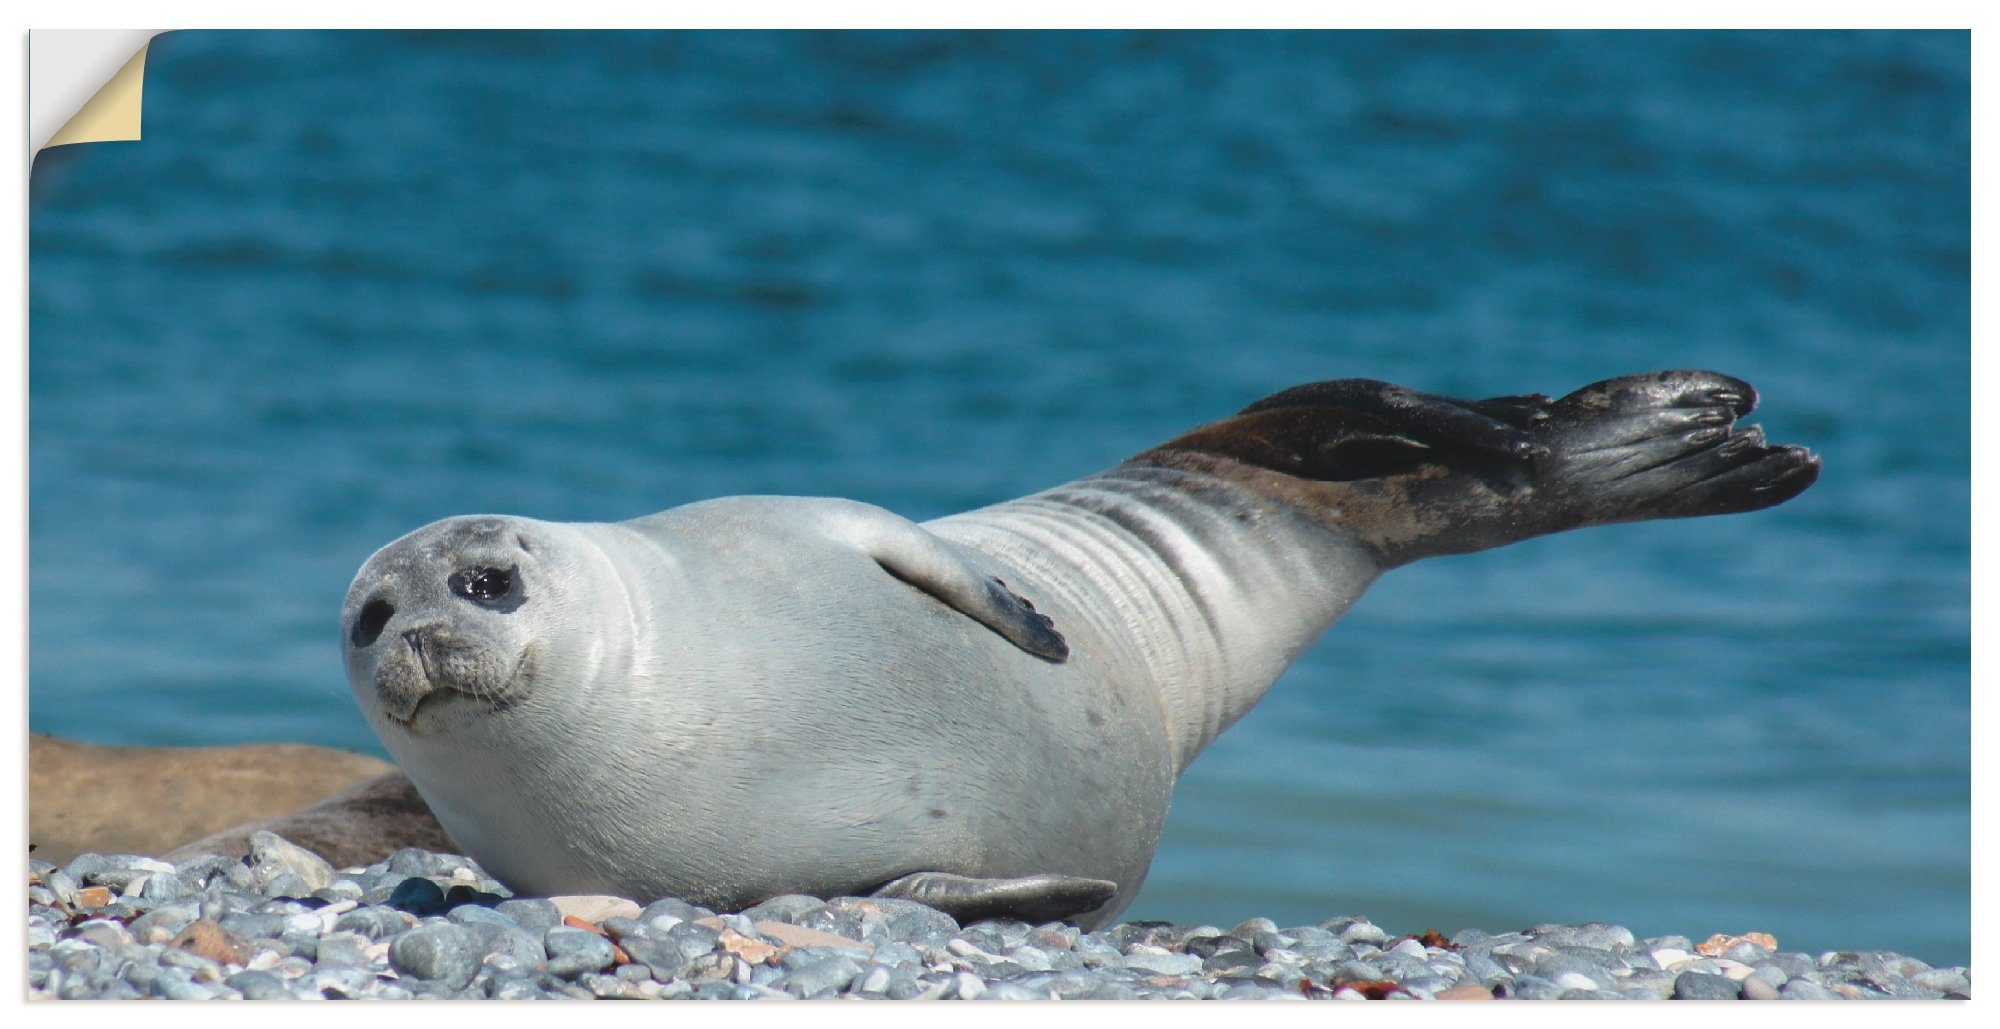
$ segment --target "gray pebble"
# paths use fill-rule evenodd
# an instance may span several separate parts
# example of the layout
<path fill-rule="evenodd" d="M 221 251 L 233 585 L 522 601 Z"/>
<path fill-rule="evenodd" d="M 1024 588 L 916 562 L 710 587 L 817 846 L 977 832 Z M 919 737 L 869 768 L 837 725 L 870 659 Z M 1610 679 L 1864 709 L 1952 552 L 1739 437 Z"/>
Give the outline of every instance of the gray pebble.
<path fill-rule="evenodd" d="M 1485 954 L 1474 953 L 1462 955 L 1467 975 L 1474 980 L 1489 981 L 1510 978 L 1514 973 Z"/>
<path fill-rule="evenodd" d="M 523 928 L 518 922 L 493 908 L 479 905 L 462 905 L 449 910 L 445 916 L 448 921 L 461 925 L 484 924 L 519 930 Z"/>
<path fill-rule="evenodd" d="M 52 868 L 45 873 L 36 873 L 55 901 L 67 905 L 73 901 L 75 891 L 81 886 L 76 879 L 65 872 Z"/>
<path fill-rule="evenodd" d="M 286 931 L 287 921 L 286 916 L 270 913 L 240 913 L 223 916 L 219 921 L 220 925 L 238 939 L 246 940 L 269 939 L 279 937 Z"/>
<path fill-rule="evenodd" d="M 332 866 L 321 857 L 270 832 L 258 831 L 251 834 L 249 862 L 255 881 L 260 884 L 269 883 L 281 875 L 290 875 L 301 883 L 306 894 L 331 886 L 336 875 Z"/>
<path fill-rule="evenodd" d="M 664 982 L 681 977 L 690 960 L 674 941 L 662 934 L 642 933 L 626 937 L 619 943 L 633 962 L 647 967 L 654 978 Z"/>
<path fill-rule="evenodd" d="M 478 970 L 481 960 L 473 935 L 463 927 L 441 922 L 423 925 L 397 936 L 392 943 L 389 953 L 390 963 L 398 972 L 421 979 L 437 981 L 458 990 L 469 983 Z"/>
<path fill-rule="evenodd" d="M 339 916 L 336 922 L 336 930 L 341 931 L 357 932 L 377 940 L 383 940 L 408 928 L 409 924 L 403 913 L 391 908 L 379 906 L 369 906 L 354 909 Z"/>
<path fill-rule="evenodd" d="M 100 920 L 88 920 L 77 925 L 71 931 L 71 937 L 109 951 L 116 952 L 132 946 L 135 939 L 134 933 L 116 922 Z M 173 927 L 171 932 L 177 934 L 186 924 Z"/>
<path fill-rule="evenodd" d="M 776 988 L 803 998 L 826 996 L 845 988 L 861 974 L 863 967 L 860 961 L 844 955 L 829 955 L 785 974 L 772 984 Z"/>
<path fill-rule="evenodd" d="M 874 943 L 886 942 L 892 939 L 885 918 L 855 909 L 842 909 L 829 904 L 799 916 L 795 924 L 851 939 Z"/>
<path fill-rule="evenodd" d="M 1773 951 L 1756 943 L 1745 940 L 1737 943 L 1724 952 L 1723 957 L 1744 964 L 1752 965 L 1769 958 L 1773 955 Z"/>
<path fill-rule="evenodd" d="M 1754 963 L 1753 967 L 1770 966 L 1783 972 L 1788 979 L 1801 977 L 1817 970 L 1818 965 L 1812 958 L 1804 954 L 1781 952 Z"/>
<path fill-rule="evenodd" d="M 1838 995 L 1821 985 L 1804 978 L 1795 978 L 1788 981 L 1779 991 L 1780 998 L 1791 1000 L 1832 1000 L 1839 999 Z"/>
<path fill-rule="evenodd" d="M 621 941 L 644 930 L 645 924 L 636 919 L 614 916 L 603 919 L 598 925 L 613 941 Z"/>
<path fill-rule="evenodd" d="M 510 922 L 494 922 L 475 921 L 463 923 L 479 942 L 479 946 L 489 962 L 495 959 L 503 958 L 527 968 L 537 967 L 549 957 L 543 942 Z"/>
<path fill-rule="evenodd" d="M 523 929 L 538 936 L 562 924 L 562 914 L 555 904 L 545 899 L 510 899 L 495 905 L 494 911 L 512 920 Z"/>
<path fill-rule="evenodd" d="M 651 903 L 642 912 L 638 920 L 645 922 L 664 916 L 670 916 L 681 921 L 691 922 L 715 916 L 717 912 L 674 898 L 664 898 Z"/>
<path fill-rule="evenodd" d="M 572 977 L 588 971 L 597 971 L 611 966 L 615 960 L 613 945 L 606 939 L 592 932 L 567 926 L 557 926 L 547 931 L 542 942 L 549 955 L 547 969 L 550 974 L 565 977 Z"/>
<path fill-rule="evenodd" d="M 1541 977 L 1529 974 L 1520 976 L 1506 985 L 1507 995 L 1516 999 L 1531 1000 L 1546 1000 L 1559 998 L 1565 990 L 1552 981 Z M 1500 988 L 1495 988 L 1496 997 L 1500 994 Z"/>
<path fill-rule="evenodd" d="M 1392 979 L 1402 985 L 1395 997 L 1429 998 L 1463 982 L 1483 983 L 1503 997 L 1584 999 L 1969 997 L 1969 969 L 1943 968 L 1887 951 L 1832 951 L 1815 958 L 1738 943 L 1724 958 L 1699 958 L 1672 972 L 1658 968 L 1652 950 L 1694 952 L 1686 936 L 1635 940 L 1629 930 L 1611 924 L 1539 925 L 1521 932 L 1459 931 L 1453 948 L 1428 948 L 1354 915 L 1286 929 L 1256 917 L 1227 932 L 1214 926 L 1135 922 L 1086 933 L 1069 924 L 990 920 L 963 927 L 941 913 L 912 901 L 782 895 L 721 920 L 734 931 L 757 935 L 753 921 L 786 922 L 865 942 L 869 947 L 784 947 L 773 963 L 751 964 L 720 949 L 717 931 L 694 923 L 714 913 L 673 898 L 656 900 L 636 918 L 607 918 L 601 934 L 561 925 L 560 913 L 546 900 L 506 899 L 503 887 L 462 857 L 407 850 L 366 869 L 337 872 L 314 864 L 316 857 L 275 837 L 262 841 L 248 864 L 224 857 L 199 857 L 177 867 L 131 855 L 84 855 L 61 867 L 31 859 L 26 968 L 30 998 L 444 998 L 819 998 L 845 995 L 896 998 L 1357 998 L 1343 981 Z M 251 971 L 164 944 L 200 917 L 213 920 L 239 942 Z M 112 886 L 115 901 L 77 921 L 56 905 L 83 887 Z M 617 965 L 613 939 L 632 961 Z"/>
<path fill-rule="evenodd" d="M 359 901 L 366 891 L 351 879 L 338 879 L 326 887 L 315 890 L 311 894 L 314 898 L 330 902 Z"/>
<path fill-rule="evenodd" d="M 1615 988 L 1616 983 L 1612 976 L 1576 970 L 1567 970 L 1556 974 L 1551 978 L 1555 984 L 1565 990 L 1608 991 Z"/>
<path fill-rule="evenodd" d="M 154 997 L 171 1000 L 208 1000 L 216 997 L 216 991 L 209 987 L 192 981 L 169 978 L 163 976 L 153 980 L 150 991 Z"/>
<path fill-rule="evenodd" d="M 1767 963 L 1763 963 L 1753 967 L 1749 975 L 1744 981 L 1751 979 L 1757 979 L 1767 984 L 1774 990 L 1780 987 L 1791 978 L 1783 969 L 1775 965 Z"/>
<path fill-rule="evenodd" d="M 386 863 L 387 871 L 403 877 L 419 877 L 433 874 L 433 870 L 438 866 L 441 856 L 415 848 L 404 848 L 391 855 Z"/>
<path fill-rule="evenodd" d="M 306 979 L 306 987 L 329 999 L 356 998 L 374 995 L 377 981 L 373 973 L 366 970 L 342 968 L 318 969 Z"/>
<path fill-rule="evenodd" d="M 1687 971 L 1680 974 L 1675 981 L 1673 1000 L 1692 1000 L 1738 999 L 1741 993 L 1740 984 L 1724 976 L 1697 971 Z"/>
<path fill-rule="evenodd" d="M 133 920 L 130 924 L 131 935 L 144 940 L 156 930 L 170 937 L 177 934 L 199 918 L 199 913 L 195 908 L 179 904 L 159 906 Z"/>
<path fill-rule="evenodd" d="M 719 931 L 691 922 L 683 922 L 668 929 L 665 936 L 677 946 L 685 958 L 691 959 L 715 951 L 719 943 Z"/>
<path fill-rule="evenodd" d="M 370 964 L 366 951 L 375 944 L 368 936 L 353 932 L 337 931 L 318 939 L 313 959 L 320 964 L 350 967 L 361 967 Z"/>
<path fill-rule="evenodd" d="M 1911 976 L 1910 981 L 1924 988 L 1949 993 L 1970 994 L 1970 984 L 1968 970 L 1962 967 L 1936 968 L 1921 971 Z"/>
<path fill-rule="evenodd" d="M 825 907 L 825 901 L 819 898 L 793 894 L 789 894 L 770 898 L 740 913 L 752 921 L 772 921 L 797 925 L 796 919 L 805 914 Z"/>
<path fill-rule="evenodd" d="M 112 863 L 107 856 L 93 853 L 84 853 L 76 856 L 63 868 L 64 872 L 75 881 L 87 884 L 95 882 L 94 877 L 96 873 L 112 868 Z"/>
<path fill-rule="evenodd" d="M 91 877 L 95 883 L 122 892 L 141 879 L 155 875 L 175 876 L 176 870 L 173 865 L 149 858 L 130 855 L 116 855 L 109 859 L 109 864 Z"/>
<path fill-rule="evenodd" d="M 312 889 L 305 880 L 290 873 L 279 873 L 264 885 L 264 896 L 269 897 L 311 897 Z"/>
<path fill-rule="evenodd" d="M 1741 981 L 1741 998 L 1749 1000 L 1776 1000 L 1781 998 L 1780 988 L 1771 984 L 1767 979 L 1752 975 Z"/>

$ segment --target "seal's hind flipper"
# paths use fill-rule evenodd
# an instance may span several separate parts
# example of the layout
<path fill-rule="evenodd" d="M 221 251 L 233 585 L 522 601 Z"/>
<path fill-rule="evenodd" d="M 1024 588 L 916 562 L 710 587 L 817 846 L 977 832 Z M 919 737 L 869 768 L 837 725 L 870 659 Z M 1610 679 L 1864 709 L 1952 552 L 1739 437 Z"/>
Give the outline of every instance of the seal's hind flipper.
<path fill-rule="evenodd" d="M 1199 428 L 1132 459 L 1130 464 L 1212 474 L 1235 486 L 1286 503 L 1371 547 L 1385 568 L 1427 556 L 1475 551 L 1581 526 L 1751 511 L 1779 504 L 1810 487 L 1819 473 L 1819 460 L 1803 447 L 1767 445 L 1761 430 L 1737 424 L 1756 404 L 1756 392 L 1742 380 L 1709 371 L 1676 369 L 1595 382 L 1554 401 L 1538 393 L 1462 402 L 1369 379 L 1332 380 L 1294 387 L 1259 400 L 1234 417 Z"/>
<path fill-rule="evenodd" d="M 873 891 L 872 896 L 913 900 L 939 909 L 963 924 L 985 919 L 1010 918 L 1036 923 L 1072 918 L 1100 907 L 1116 896 L 1118 885 L 1111 881 L 1049 874 L 1007 879 L 983 879 L 942 872 L 920 872 L 898 878 Z"/>
<path fill-rule="evenodd" d="M 1319 481 L 1348 481 L 1406 472 L 1448 453 L 1480 455 L 1511 461 L 1527 461 L 1547 454 L 1546 447 L 1535 438 L 1531 428 L 1546 418 L 1547 396 L 1534 395 L 1465 401 L 1419 392 L 1372 379 L 1344 379 L 1317 382 L 1287 389 L 1251 404 L 1232 418 L 1197 429 L 1162 446 L 1155 453 L 1182 451 L 1225 457 L 1300 478 Z"/>
<path fill-rule="evenodd" d="M 1800 494 L 1817 479 L 1821 462 L 1806 447 L 1768 444 L 1761 427 L 1737 424 L 1756 407 L 1757 393 L 1747 382 L 1714 372 L 1681 369 L 1627 376 L 1591 384 L 1553 403 L 1544 433 L 1553 450 L 1540 487 L 1548 507 L 1567 509 L 1572 524 L 1597 524 L 1746 512 L 1773 506 Z"/>
<path fill-rule="evenodd" d="M 829 531 L 866 552 L 886 572 L 982 624 L 1027 653 L 1056 663 L 1068 659 L 1068 644 L 1050 619 L 1037 611 L 1031 601 L 1009 589 L 1003 581 L 977 571 L 958 548 L 916 524 L 887 511 L 860 503 L 840 503 L 826 522 Z"/>

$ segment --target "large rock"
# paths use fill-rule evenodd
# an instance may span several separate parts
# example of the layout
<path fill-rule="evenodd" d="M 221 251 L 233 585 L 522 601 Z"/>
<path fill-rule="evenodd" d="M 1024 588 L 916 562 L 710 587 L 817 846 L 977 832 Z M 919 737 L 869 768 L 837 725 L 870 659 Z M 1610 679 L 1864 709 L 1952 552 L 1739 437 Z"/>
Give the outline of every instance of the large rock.
<path fill-rule="evenodd" d="M 337 868 L 367 865 L 382 860 L 407 846 L 448 853 L 459 852 L 406 776 L 399 772 L 391 772 L 363 782 L 303 810 L 225 829 L 172 850 L 165 858 L 176 863 L 204 854 L 249 855 L 254 834 L 267 831 L 321 856 Z"/>
<path fill-rule="evenodd" d="M 450 852 L 456 849 L 405 777 L 386 762 L 368 756 L 308 745 L 264 744 L 209 748 L 110 747 L 31 733 L 29 744 L 29 838 L 35 857 L 63 864 L 81 852 L 162 855 L 177 862 L 202 853 L 247 856 L 253 832 L 270 831 L 312 851 L 339 867 L 372 863 L 407 845 Z"/>

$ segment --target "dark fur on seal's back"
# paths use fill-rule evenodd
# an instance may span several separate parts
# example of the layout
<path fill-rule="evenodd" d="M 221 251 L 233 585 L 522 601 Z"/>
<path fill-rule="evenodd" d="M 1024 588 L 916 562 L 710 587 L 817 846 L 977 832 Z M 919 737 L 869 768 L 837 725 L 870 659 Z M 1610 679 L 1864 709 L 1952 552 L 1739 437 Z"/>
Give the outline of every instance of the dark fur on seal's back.
<path fill-rule="evenodd" d="M 1553 401 L 1538 394 L 1464 402 L 1365 379 L 1331 380 L 1288 389 L 1135 457 L 1128 463 L 1203 472 L 1233 464 L 1231 477 L 1364 541 L 1379 553 L 1385 567 L 1440 554 L 1471 552 L 1584 525 L 1753 511 L 1783 503 L 1817 480 L 1820 460 L 1803 447 L 1766 445 L 1761 428 L 1736 424 L 1757 402 L 1750 384 L 1712 371 L 1660 371 L 1597 382 Z"/>

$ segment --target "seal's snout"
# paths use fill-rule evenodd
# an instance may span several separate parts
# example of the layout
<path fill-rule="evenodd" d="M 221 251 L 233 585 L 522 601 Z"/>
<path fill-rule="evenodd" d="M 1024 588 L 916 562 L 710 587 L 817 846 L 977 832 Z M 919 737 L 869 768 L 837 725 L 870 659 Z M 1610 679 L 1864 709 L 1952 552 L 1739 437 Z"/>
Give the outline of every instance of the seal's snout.
<path fill-rule="evenodd" d="M 412 720 L 419 705 L 438 688 L 430 675 L 425 659 L 423 633 L 417 629 L 408 629 L 399 635 L 404 646 L 385 646 L 376 664 L 374 682 L 376 698 L 385 714 L 394 720 L 406 724 Z"/>

